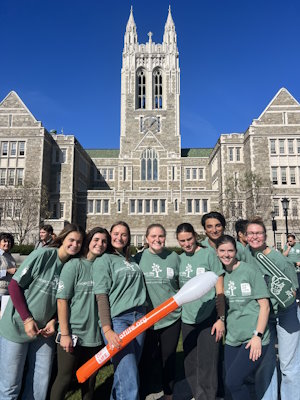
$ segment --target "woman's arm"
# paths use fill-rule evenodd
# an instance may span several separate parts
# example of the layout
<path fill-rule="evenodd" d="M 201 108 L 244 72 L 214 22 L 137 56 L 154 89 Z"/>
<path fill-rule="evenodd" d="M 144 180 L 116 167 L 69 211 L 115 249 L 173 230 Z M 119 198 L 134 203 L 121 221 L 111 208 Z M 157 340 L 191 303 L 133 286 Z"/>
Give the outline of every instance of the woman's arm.
<path fill-rule="evenodd" d="M 120 343 L 121 341 L 117 333 L 114 332 L 112 328 L 112 324 L 110 312 L 110 307 L 109 303 L 108 296 L 107 294 L 98 294 L 96 295 L 99 317 L 101 322 L 102 328 L 103 333 L 107 341 L 111 348 L 120 348 Z"/>
<path fill-rule="evenodd" d="M 58 318 L 60 329 L 61 335 L 60 346 L 67 352 L 71 352 L 73 351 L 73 347 L 72 338 L 69 329 L 69 319 L 68 300 L 64 299 L 57 299 L 57 308 Z"/>
<path fill-rule="evenodd" d="M 215 332 L 216 334 L 216 341 L 219 341 L 223 336 L 225 329 L 225 306 L 224 285 L 224 277 L 222 274 L 218 279 L 215 287 L 216 291 L 216 306 L 218 319 L 214 324 L 211 331 L 212 336 Z"/>
<path fill-rule="evenodd" d="M 264 333 L 268 322 L 270 308 L 269 304 L 269 300 L 265 298 L 261 299 L 258 299 L 257 302 L 258 302 L 260 307 L 257 324 L 256 329 L 256 331 L 262 334 Z M 262 341 L 261 337 L 254 335 L 248 343 L 247 342 L 246 348 L 247 350 L 250 346 L 250 352 L 249 357 L 252 361 L 256 361 L 261 355 L 262 345 Z"/>

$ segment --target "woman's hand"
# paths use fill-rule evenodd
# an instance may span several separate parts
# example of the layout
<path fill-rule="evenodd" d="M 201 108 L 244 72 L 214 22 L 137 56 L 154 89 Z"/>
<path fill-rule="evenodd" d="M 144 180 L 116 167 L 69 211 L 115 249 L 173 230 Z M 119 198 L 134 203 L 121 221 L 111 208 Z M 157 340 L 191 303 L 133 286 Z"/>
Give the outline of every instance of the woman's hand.
<path fill-rule="evenodd" d="M 55 319 L 53 319 L 49 321 L 44 328 L 40 330 L 40 334 L 44 337 L 46 338 L 51 336 L 54 335 L 55 331 Z"/>
<path fill-rule="evenodd" d="M 25 332 L 30 338 L 34 338 L 39 334 L 41 330 L 38 327 L 38 326 L 32 317 L 28 317 L 24 322 L 24 328 Z"/>
<path fill-rule="evenodd" d="M 218 319 L 214 324 L 211 330 L 211 335 L 214 335 L 215 332 L 216 336 L 216 342 L 220 341 L 222 338 L 225 331 L 225 326 L 224 322 L 220 319 Z"/>
<path fill-rule="evenodd" d="M 253 361 L 257 361 L 258 359 L 261 355 L 262 349 L 262 345 L 261 338 L 257 336 L 253 336 L 249 342 L 247 344 L 245 348 L 248 349 L 250 346 L 250 350 L 249 359 L 251 359 Z"/>
<path fill-rule="evenodd" d="M 111 329 L 107 331 L 106 330 L 105 337 L 111 349 L 118 348 L 116 349 L 120 349 L 121 347 L 120 342 L 121 344 L 121 340 L 119 337 L 117 333 L 116 333 Z"/>
<path fill-rule="evenodd" d="M 65 336 L 61 336 L 60 342 L 60 346 L 67 352 L 73 352 L 74 348 L 73 349 L 73 344 L 71 335 L 63 335 Z"/>

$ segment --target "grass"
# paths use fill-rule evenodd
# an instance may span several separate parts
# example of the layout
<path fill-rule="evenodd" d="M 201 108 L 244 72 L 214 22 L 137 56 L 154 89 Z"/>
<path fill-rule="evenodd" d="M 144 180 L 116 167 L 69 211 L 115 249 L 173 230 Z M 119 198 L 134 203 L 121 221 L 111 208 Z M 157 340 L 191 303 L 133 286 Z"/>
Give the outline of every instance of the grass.
<path fill-rule="evenodd" d="M 101 368 L 97 375 L 94 396 L 95 400 L 97 398 L 103 400 L 109 400 L 110 396 L 111 389 L 113 381 L 113 366 L 109 364 Z M 161 390 L 160 379 L 160 367 L 158 361 L 157 364 L 153 365 L 153 373 L 150 378 L 151 378 L 148 389 L 149 393 L 156 393 Z M 176 381 L 182 380 L 184 376 L 183 363 L 183 355 L 182 340 L 181 335 L 177 346 L 176 369 Z M 73 386 L 71 391 L 67 394 L 65 399 L 72 400 L 81 400 L 81 395 L 78 382 L 74 381 Z"/>

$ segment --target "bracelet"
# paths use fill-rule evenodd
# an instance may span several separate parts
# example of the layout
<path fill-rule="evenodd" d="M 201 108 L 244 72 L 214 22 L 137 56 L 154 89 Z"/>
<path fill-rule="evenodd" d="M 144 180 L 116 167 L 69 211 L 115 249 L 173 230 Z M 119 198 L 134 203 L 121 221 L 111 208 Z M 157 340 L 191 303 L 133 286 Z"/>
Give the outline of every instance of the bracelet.
<path fill-rule="evenodd" d="M 32 321 L 33 321 L 34 318 L 32 316 L 27 318 L 23 321 L 23 323 L 24 325 Z"/>
<path fill-rule="evenodd" d="M 103 331 L 104 336 L 108 331 L 112 330 L 112 328 L 107 329 L 105 332 Z"/>

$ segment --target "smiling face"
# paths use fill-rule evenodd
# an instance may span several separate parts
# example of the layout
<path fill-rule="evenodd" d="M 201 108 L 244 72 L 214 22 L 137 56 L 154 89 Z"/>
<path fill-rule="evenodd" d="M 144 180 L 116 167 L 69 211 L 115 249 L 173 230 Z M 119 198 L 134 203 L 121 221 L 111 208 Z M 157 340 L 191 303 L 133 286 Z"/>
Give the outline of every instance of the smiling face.
<path fill-rule="evenodd" d="M 65 260 L 72 256 L 76 255 L 80 250 L 82 245 L 83 239 L 82 234 L 76 231 L 72 231 L 67 235 L 63 241 L 63 242 L 59 249 L 59 257 L 61 260 Z"/>
<path fill-rule="evenodd" d="M 165 245 L 166 238 L 165 233 L 163 229 L 159 227 L 154 227 L 149 230 L 148 236 L 147 234 L 146 240 L 149 246 L 149 251 L 157 254 L 162 252 Z"/>
<path fill-rule="evenodd" d="M 5 252 L 9 252 L 11 248 L 11 244 L 9 240 L 7 239 L 2 239 L 0 242 L 0 249 L 4 251 Z"/>
<path fill-rule="evenodd" d="M 236 263 L 236 259 L 235 258 L 236 254 L 236 250 L 232 242 L 225 242 L 227 243 L 220 244 L 216 250 L 217 252 L 218 257 L 223 265 L 226 267 L 230 267 Z"/>
<path fill-rule="evenodd" d="M 87 255 L 87 259 L 91 260 L 101 255 L 106 251 L 108 244 L 108 242 L 107 237 L 105 233 L 95 233 L 92 238 L 89 244 L 89 250 Z"/>
<path fill-rule="evenodd" d="M 195 252 L 198 245 L 197 246 L 196 238 L 194 234 L 190 232 L 181 232 L 177 234 L 177 239 L 180 246 L 184 252 L 189 253 L 193 253 Z"/>
<path fill-rule="evenodd" d="M 42 229 L 40 229 L 40 240 L 45 242 L 49 240 L 51 237 L 51 236 L 46 230 Z"/>
<path fill-rule="evenodd" d="M 214 242 L 215 241 L 220 237 L 221 237 L 224 232 L 224 228 L 222 224 L 218 219 L 214 218 L 208 218 L 205 222 L 205 227 L 204 227 L 206 235 L 207 235 L 210 240 Z"/>
<path fill-rule="evenodd" d="M 128 244 L 129 237 L 129 233 L 126 227 L 122 225 L 115 225 L 111 231 L 111 243 L 114 249 L 120 252 L 123 252 L 124 247 Z"/>
<path fill-rule="evenodd" d="M 266 247 L 266 234 L 264 229 L 261 225 L 253 223 L 248 225 L 247 228 L 246 237 L 247 235 L 247 241 L 249 245 L 252 249 L 258 250 L 262 249 Z"/>

